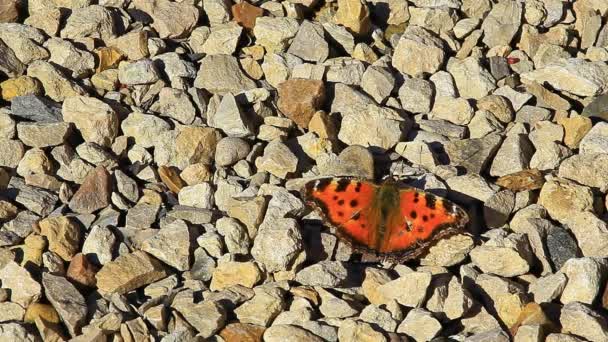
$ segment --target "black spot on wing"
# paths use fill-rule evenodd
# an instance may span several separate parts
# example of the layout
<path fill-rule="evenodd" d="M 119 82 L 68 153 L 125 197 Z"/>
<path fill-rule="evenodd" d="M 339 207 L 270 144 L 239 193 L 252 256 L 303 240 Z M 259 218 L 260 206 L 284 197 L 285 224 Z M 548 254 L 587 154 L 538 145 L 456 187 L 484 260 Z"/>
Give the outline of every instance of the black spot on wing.
<path fill-rule="evenodd" d="M 336 203 L 341 206 L 344 204 L 344 200 L 342 199 L 341 199 Z"/>
<path fill-rule="evenodd" d="M 324 178 L 318 180 L 315 185 L 315 189 L 318 191 L 324 191 L 331 182 L 331 179 L 329 178 Z"/>
<path fill-rule="evenodd" d="M 357 182 L 355 186 L 355 192 L 360 192 L 361 186 L 362 186 L 361 182 Z"/>
<path fill-rule="evenodd" d="M 354 214 L 351 218 L 351 219 L 357 221 L 355 220 L 359 220 L 360 216 L 360 213 L 358 212 Z"/>
<path fill-rule="evenodd" d="M 433 195 L 429 194 L 425 194 L 425 196 L 426 206 L 430 209 L 435 209 L 435 204 L 436 199 Z"/>
<path fill-rule="evenodd" d="M 341 179 L 337 182 L 337 186 L 335 190 L 337 192 L 344 192 L 348 187 L 351 182 L 349 179 Z"/>
<path fill-rule="evenodd" d="M 424 215 L 423 214 L 422 219 L 425 223 L 426 222 L 428 221 L 428 216 Z"/>
<path fill-rule="evenodd" d="M 410 214 L 410 216 L 412 219 L 416 219 L 417 215 L 417 212 L 414 210 L 412 210 Z"/>
<path fill-rule="evenodd" d="M 343 217 L 344 215 L 344 213 L 340 211 L 338 211 L 337 214 L 339 217 Z"/>
<path fill-rule="evenodd" d="M 450 202 L 446 200 L 443 201 L 443 206 L 447 212 L 454 213 L 455 211 L 454 205 Z"/>
<path fill-rule="evenodd" d="M 350 206 L 354 208 L 355 207 L 358 205 L 358 201 L 353 199 L 353 200 L 350 201 Z"/>

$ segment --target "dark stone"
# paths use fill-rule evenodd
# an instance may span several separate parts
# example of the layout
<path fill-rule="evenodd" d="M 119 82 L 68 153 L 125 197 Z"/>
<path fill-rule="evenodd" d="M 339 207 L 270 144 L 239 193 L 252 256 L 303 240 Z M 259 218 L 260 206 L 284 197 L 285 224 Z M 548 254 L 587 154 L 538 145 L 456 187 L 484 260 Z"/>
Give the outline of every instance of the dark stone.
<path fill-rule="evenodd" d="M 12 99 L 11 104 L 11 111 L 14 116 L 37 122 L 49 123 L 56 122 L 62 122 L 63 118 L 61 112 L 62 108 L 60 104 L 42 96 L 32 95 L 28 95 L 24 96 L 19 96 Z"/>
<path fill-rule="evenodd" d="M 212 274 L 216 267 L 216 263 L 214 259 L 210 256 L 207 253 L 203 248 L 197 248 L 194 253 L 194 262 L 190 271 L 192 279 L 207 281 L 211 280 Z"/>
<path fill-rule="evenodd" d="M 497 80 L 501 80 L 501 79 L 510 75 L 511 71 L 506 58 L 498 56 L 489 57 L 490 71 L 493 77 Z"/>
<path fill-rule="evenodd" d="M 566 228 L 558 226 L 550 226 L 547 232 L 547 237 L 546 241 L 547 253 L 555 270 L 559 270 L 568 259 L 580 257 L 580 253 L 576 241 Z"/>
<path fill-rule="evenodd" d="M 458 140 L 451 141 L 443 146 L 448 157 L 450 165 L 462 167 L 469 173 L 480 174 L 486 167 L 500 146 L 502 139 L 500 135 L 496 134 L 490 134 L 482 138 Z"/>
<path fill-rule="evenodd" d="M 16 177 L 12 177 L 6 190 L 2 192 L 2 195 L 11 201 L 15 201 L 31 211 L 41 216 L 48 216 L 53 211 L 59 199 L 58 196 L 53 193 L 43 189 L 27 185 L 22 178 Z"/>
<path fill-rule="evenodd" d="M 582 110 L 582 115 L 593 118 L 593 117 L 598 118 L 605 121 L 608 121 L 608 93 L 606 93 L 594 98 L 591 103 L 590 103 Z"/>

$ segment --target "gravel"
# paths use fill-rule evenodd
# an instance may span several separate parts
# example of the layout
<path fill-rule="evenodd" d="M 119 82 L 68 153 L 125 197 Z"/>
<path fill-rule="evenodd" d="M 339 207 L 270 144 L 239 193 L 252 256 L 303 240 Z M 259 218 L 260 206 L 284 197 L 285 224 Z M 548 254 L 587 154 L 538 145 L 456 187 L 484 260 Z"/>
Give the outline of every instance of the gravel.
<path fill-rule="evenodd" d="M 67 340 L 185 341 L 199 339 L 214 341 L 423 341 L 448 339 L 460 341 L 606 341 L 608 337 L 608 242 L 608 27 L 605 1 L 505 0 L 316 1 L 144 0 L 91 0 L 29 1 L 6 0 L 0 10 L 0 341 Z M 472 221 L 464 232 L 439 240 L 416 260 L 398 264 L 356 250 L 306 206 L 298 192 L 306 182 L 320 176 L 347 176 L 373 180 L 392 178 L 453 200 L 467 211 Z"/>

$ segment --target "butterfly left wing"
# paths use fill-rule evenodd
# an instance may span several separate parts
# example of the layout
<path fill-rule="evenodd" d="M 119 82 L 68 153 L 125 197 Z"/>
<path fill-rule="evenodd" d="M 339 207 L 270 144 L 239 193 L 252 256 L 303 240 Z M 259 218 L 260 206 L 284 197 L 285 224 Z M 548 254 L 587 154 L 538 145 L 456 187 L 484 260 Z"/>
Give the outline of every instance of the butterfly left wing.
<path fill-rule="evenodd" d="M 394 209 L 387 219 L 387 233 L 384 237 L 380 252 L 385 253 L 400 253 L 408 258 L 416 257 L 437 240 L 462 230 L 468 221 L 468 216 L 465 211 L 448 200 L 423 191 L 408 187 L 399 191 L 399 206 Z"/>
<path fill-rule="evenodd" d="M 336 229 L 338 234 L 345 236 L 357 244 L 370 248 L 375 247 L 378 221 L 378 216 L 373 208 L 373 204 L 378 186 L 370 182 L 366 181 L 348 178 L 322 178 L 307 183 L 303 189 L 303 196 L 308 203 L 319 209 L 324 219 Z"/>

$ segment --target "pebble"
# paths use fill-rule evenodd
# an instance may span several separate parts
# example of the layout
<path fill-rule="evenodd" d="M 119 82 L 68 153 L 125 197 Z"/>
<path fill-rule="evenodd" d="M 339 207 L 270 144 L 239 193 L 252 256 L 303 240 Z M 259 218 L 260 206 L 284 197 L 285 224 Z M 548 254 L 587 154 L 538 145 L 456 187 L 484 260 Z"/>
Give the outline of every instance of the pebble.
<path fill-rule="evenodd" d="M 402 85 L 399 89 L 398 95 L 402 108 L 407 111 L 414 113 L 426 113 L 430 112 L 433 98 L 433 90 L 431 82 L 418 78 L 410 78 L 404 80 Z"/>
<path fill-rule="evenodd" d="M 57 254 L 65 261 L 70 261 L 78 251 L 82 234 L 80 228 L 74 220 L 65 216 L 58 216 L 43 219 L 38 224 L 40 228 L 41 234 L 47 238 L 49 245 L 49 250 Z"/>
<path fill-rule="evenodd" d="M 368 146 L 385 150 L 394 147 L 402 138 L 405 133 L 407 121 L 394 110 L 373 105 L 369 105 L 364 112 L 347 115 L 343 117 L 338 137 L 341 141 L 349 145 L 355 145 Z M 369 127 L 362 132 L 359 127 Z"/>
<path fill-rule="evenodd" d="M 241 70 L 236 58 L 228 55 L 221 54 L 219 55 L 211 55 L 204 57 L 201 61 L 200 69 L 194 82 L 194 87 L 204 89 L 214 94 L 236 93 L 247 90 L 253 89 L 257 87 L 254 81 L 245 75 Z"/>
<path fill-rule="evenodd" d="M 187 224 L 182 221 L 176 221 L 161 228 L 156 235 L 144 241 L 141 246 L 142 250 L 157 258 L 166 264 L 178 270 L 184 271 L 190 268 L 190 253 L 191 247 L 190 234 L 190 230 Z"/>
<path fill-rule="evenodd" d="M 251 253 L 255 260 L 262 265 L 269 272 L 285 271 L 303 251 L 303 239 L 296 221 L 292 219 L 282 219 L 274 221 L 264 222 L 259 228 L 256 236 L 253 242 Z"/>
<path fill-rule="evenodd" d="M 606 267 L 605 263 L 598 259 L 587 257 L 581 258 L 572 258 L 565 262 L 560 271 L 564 273 L 568 280 L 559 300 L 564 304 L 576 302 L 592 304 L 600 293 L 603 277 L 603 273 Z"/>
<path fill-rule="evenodd" d="M 426 73 L 435 73 L 445 62 L 446 58 L 443 41 L 424 28 L 417 26 L 410 26 L 401 37 L 398 44 L 395 48 L 392 64 L 394 68 L 403 73 L 414 77 Z"/>
<path fill-rule="evenodd" d="M 557 178 L 545 182 L 539 194 L 539 204 L 546 208 L 550 216 L 560 222 L 566 220 L 572 215 L 582 211 L 592 210 L 593 206 L 593 195 L 590 189 L 570 181 L 563 179 Z"/>
<path fill-rule="evenodd" d="M 36 280 L 35 281 L 27 270 L 11 260 L 10 262 L 5 263 L 0 272 L 0 280 L 2 283 L 3 288 L 10 290 L 10 301 L 18 304 L 25 308 L 31 304 L 40 300 L 42 295 L 41 293 L 42 287 Z"/>
<path fill-rule="evenodd" d="M 366 322 L 361 322 L 363 321 L 349 319 L 344 321 L 339 327 L 338 332 L 338 340 L 340 341 L 353 342 L 357 341 L 366 342 L 387 342 L 388 340 L 382 333 L 374 329 L 372 325 Z"/>
<path fill-rule="evenodd" d="M 161 262 L 142 251 L 134 251 L 136 252 L 121 255 L 117 258 L 103 265 L 96 276 L 98 289 L 103 292 L 108 293 L 116 293 L 123 294 L 151 283 L 167 276 L 167 269 Z"/>
<path fill-rule="evenodd" d="M 285 305 L 284 298 L 284 290 L 276 287 L 271 287 L 267 288 L 259 288 L 254 297 L 240 306 L 235 311 L 236 316 L 241 322 L 255 324 L 261 326 L 269 326 L 270 322 L 284 309 Z"/>
<path fill-rule="evenodd" d="M 560 322 L 562 325 L 563 332 L 570 333 L 582 337 L 591 341 L 599 341 L 608 339 L 608 323 L 605 318 L 598 313 L 581 303 L 574 302 L 564 305 L 561 311 Z"/>
<path fill-rule="evenodd" d="M 80 328 L 84 325 L 87 313 L 87 308 L 84 297 L 80 293 L 66 278 L 47 273 L 43 273 L 42 283 L 44 287 L 46 297 L 53 306 L 61 318 L 63 322 L 72 336 L 76 336 L 80 334 Z"/>
<path fill-rule="evenodd" d="M 473 57 L 469 57 L 462 60 L 451 58 L 447 64 L 447 70 L 453 77 L 460 95 L 465 98 L 479 99 L 491 93 L 496 87 L 496 82 L 490 72 L 483 68 L 479 60 Z"/>
<path fill-rule="evenodd" d="M 496 134 L 489 134 L 482 138 L 455 140 L 451 141 L 445 145 L 445 150 L 450 159 L 450 164 L 464 168 L 468 173 L 480 173 L 487 168 L 488 164 L 490 164 L 491 158 L 497 151 L 502 141 L 500 135 Z"/>
<path fill-rule="evenodd" d="M 424 340 L 432 340 L 442 329 L 441 323 L 429 312 L 424 309 L 412 309 L 401 323 L 397 329 L 397 332 L 406 334 L 417 341 Z"/>
<path fill-rule="evenodd" d="M 176 308 L 183 316 L 185 320 L 195 328 L 203 338 L 208 338 L 212 336 L 223 327 L 226 321 L 226 313 L 224 308 L 219 303 L 211 301 L 204 301 L 196 304 L 190 303 L 179 303 Z"/>
<path fill-rule="evenodd" d="M 256 159 L 255 164 L 259 171 L 266 171 L 275 176 L 283 179 L 287 177 L 287 176 L 296 172 L 298 164 L 298 160 L 295 154 L 290 150 L 288 146 L 283 143 L 279 140 L 273 140 L 264 148 L 264 154 Z"/>
<path fill-rule="evenodd" d="M 325 87 L 323 82 L 318 80 L 291 79 L 281 83 L 278 88 L 278 93 L 279 99 L 277 104 L 279 109 L 284 114 L 295 122 L 299 127 L 308 128 L 310 122 L 313 116 L 320 108 L 324 102 L 325 98 Z"/>
<path fill-rule="evenodd" d="M 210 287 L 211 291 L 222 290 L 234 285 L 240 285 L 251 288 L 261 280 L 261 272 L 258 266 L 252 262 L 239 262 L 227 261 L 225 262 L 220 262 L 213 272 L 212 281 Z"/>
<path fill-rule="evenodd" d="M 98 144 L 102 146 L 110 146 L 114 139 L 118 134 L 118 118 L 116 113 L 109 105 L 104 102 L 94 98 L 81 96 L 67 97 L 62 106 L 63 121 L 73 123 L 83 136 L 86 141 Z"/>

